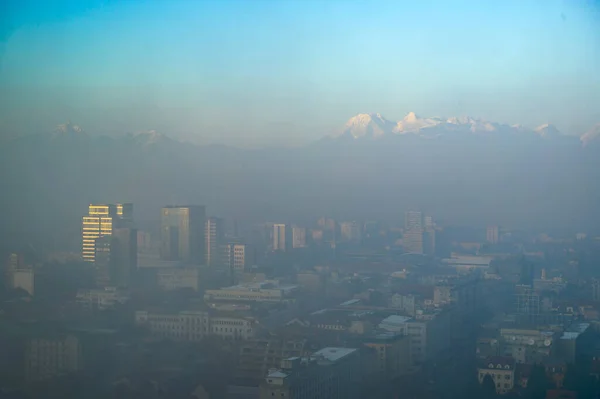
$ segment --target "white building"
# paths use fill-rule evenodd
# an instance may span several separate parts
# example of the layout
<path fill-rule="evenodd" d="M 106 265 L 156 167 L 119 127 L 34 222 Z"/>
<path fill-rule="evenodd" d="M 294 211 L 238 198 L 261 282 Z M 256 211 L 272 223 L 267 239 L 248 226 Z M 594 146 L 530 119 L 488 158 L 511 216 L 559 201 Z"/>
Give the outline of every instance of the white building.
<path fill-rule="evenodd" d="M 8 272 L 11 274 L 12 282 L 12 288 L 17 289 L 17 288 L 22 289 L 27 292 L 32 296 L 34 295 L 35 285 L 35 274 L 33 269 L 29 268 L 19 268 Z"/>
<path fill-rule="evenodd" d="M 487 242 L 493 244 L 497 244 L 499 241 L 499 227 L 497 226 L 488 226 L 487 229 L 486 234 L 486 238 Z"/>
<path fill-rule="evenodd" d="M 231 269 L 235 272 L 243 272 L 246 266 L 246 245 L 244 244 L 230 243 L 232 244 L 226 244 L 221 246 L 221 259 L 224 267 L 231 270 Z"/>
<path fill-rule="evenodd" d="M 89 309 L 105 310 L 114 307 L 114 306 L 128 302 L 130 298 L 127 292 L 123 290 L 120 290 L 114 287 L 105 287 L 107 288 L 89 289 L 79 289 L 76 298 L 76 302 L 84 308 Z"/>
<path fill-rule="evenodd" d="M 254 283 L 246 283 L 214 290 L 206 290 L 204 297 L 206 301 L 227 301 L 250 302 L 281 302 L 290 299 L 292 294 L 296 291 L 298 286 L 294 285 L 280 285 L 275 279 L 262 282 Z"/>
<path fill-rule="evenodd" d="M 168 291 L 189 288 L 197 292 L 199 285 L 200 271 L 196 268 L 184 268 L 176 267 L 174 268 L 162 268 L 157 270 L 156 275 L 156 280 L 158 288 Z"/>
<path fill-rule="evenodd" d="M 286 224 L 273 224 L 273 251 L 284 251 L 287 249 Z"/>
<path fill-rule="evenodd" d="M 295 225 L 292 229 L 292 247 L 295 248 L 302 248 L 306 247 L 307 242 L 306 241 L 306 228 L 299 227 Z"/>
<path fill-rule="evenodd" d="M 247 340 L 255 337 L 258 323 L 254 318 L 250 317 L 215 315 L 205 311 L 181 311 L 176 313 L 164 312 L 138 311 L 135 314 L 135 321 L 136 325 L 147 327 L 153 336 L 181 341 L 198 341 L 202 339 L 206 336 L 215 336 L 230 340 Z"/>
<path fill-rule="evenodd" d="M 514 386 L 515 372 L 515 360 L 509 357 L 491 357 L 485 360 L 478 368 L 478 378 L 480 385 L 484 380 L 487 374 L 490 376 L 494 382 L 497 394 L 504 394 L 512 390 Z"/>

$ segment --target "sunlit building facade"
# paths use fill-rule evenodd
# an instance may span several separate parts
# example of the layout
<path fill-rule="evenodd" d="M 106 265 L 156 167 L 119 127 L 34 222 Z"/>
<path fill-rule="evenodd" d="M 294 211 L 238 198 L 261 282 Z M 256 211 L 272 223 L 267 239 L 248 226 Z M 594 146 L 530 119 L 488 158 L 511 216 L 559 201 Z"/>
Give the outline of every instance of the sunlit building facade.
<path fill-rule="evenodd" d="M 82 222 L 82 257 L 85 262 L 95 262 L 96 252 L 96 240 L 101 237 L 112 236 L 114 228 L 125 226 L 131 223 L 133 219 L 133 204 L 90 204 L 88 208 L 88 214 L 83 217 Z"/>
<path fill-rule="evenodd" d="M 205 246 L 206 266 L 217 267 L 220 263 L 220 247 L 223 243 L 224 239 L 224 221 L 222 218 L 214 217 L 210 217 L 206 219 L 205 226 Z"/>
<path fill-rule="evenodd" d="M 176 261 L 182 261 L 186 263 L 199 265 L 205 262 L 205 207 L 200 205 L 194 205 L 190 206 L 171 206 L 162 208 L 161 215 L 161 233 L 160 254 L 161 260 Z"/>
<path fill-rule="evenodd" d="M 286 251 L 287 247 L 287 236 L 286 238 L 287 226 L 284 224 L 273 224 L 273 251 Z"/>

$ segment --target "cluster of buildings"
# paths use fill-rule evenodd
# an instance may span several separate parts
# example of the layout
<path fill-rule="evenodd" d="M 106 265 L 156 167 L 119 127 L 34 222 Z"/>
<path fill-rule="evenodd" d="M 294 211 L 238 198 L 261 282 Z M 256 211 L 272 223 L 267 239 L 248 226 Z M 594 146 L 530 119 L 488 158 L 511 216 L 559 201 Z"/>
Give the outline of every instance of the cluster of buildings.
<path fill-rule="evenodd" d="M 171 385 L 188 386 L 176 378 L 194 378 L 203 373 L 212 377 L 196 384 L 187 397 L 240 399 L 307 398 L 418 397 L 425 383 L 435 397 L 449 397 L 451 379 L 460 390 L 464 376 L 476 376 L 482 387 L 491 380 L 498 395 L 520 394 L 526 390 L 533 368 L 543 366 L 555 390 L 568 390 L 563 381 L 569 365 L 600 360 L 600 279 L 570 278 L 582 268 L 576 259 L 564 258 L 561 269 L 544 262 L 549 249 L 539 245 L 561 245 L 560 254 L 577 253 L 569 244 L 535 240 L 530 251 L 506 231 L 494 226 L 482 230 L 480 240 L 451 236 L 421 211 L 406 211 L 403 226 L 385 228 L 376 223 L 341 222 L 322 217 L 310 228 L 272 222 L 256 228 L 258 237 L 241 238 L 227 230 L 222 218 L 207 217 L 204 205 L 162 207 L 156 233 L 137 230 L 132 204 L 91 204 L 82 220 L 81 268 L 93 273 L 93 284 L 81 284 L 69 300 L 55 302 L 53 310 L 26 318 L 19 312 L 18 330 L 2 324 L 8 317 L 0 318 L 0 333 L 14 344 L 15 356 L 22 360 L 25 379 L 33 384 L 82 373 L 96 374 L 93 364 L 100 358 L 108 363 L 107 385 L 140 389 L 135 382 L 142 372 L 155 391 L 166 392 Z M 10 255 L 5 270 L 6 285 L 26 291 L 35 300 L 38 290 L 36 266 L 29 266 L 19 254 Z M 226 389 L 213 392 L 210 387 L 214 370 L 219 369 Z M 569 291 L 576 283 L 581 296 L 575 297 Z M 47 317 L 61 328 L 47 328 Z M 0 375 L 11 366 L 0 364 Z"/>

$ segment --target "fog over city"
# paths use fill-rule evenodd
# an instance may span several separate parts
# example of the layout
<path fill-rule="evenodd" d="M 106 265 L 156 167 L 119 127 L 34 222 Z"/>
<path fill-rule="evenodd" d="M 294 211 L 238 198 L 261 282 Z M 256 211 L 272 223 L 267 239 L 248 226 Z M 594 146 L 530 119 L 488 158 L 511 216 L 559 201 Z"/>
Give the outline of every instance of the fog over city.
<path fill-rule="evenodd" d="M 68 398 L 103 399 L 337 399 L 587 399 L 600 398 L 600 5 L 599 1 L 352 0 L 82 0 L 6 1 L 0 7 L 0 399 Z"/>

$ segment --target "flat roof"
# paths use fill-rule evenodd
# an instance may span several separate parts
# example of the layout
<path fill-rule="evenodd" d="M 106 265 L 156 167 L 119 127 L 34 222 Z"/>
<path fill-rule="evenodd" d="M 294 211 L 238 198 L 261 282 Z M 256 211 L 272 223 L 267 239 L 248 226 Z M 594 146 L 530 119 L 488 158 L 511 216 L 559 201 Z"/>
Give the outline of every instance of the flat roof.
<path fill-rule="evenodd" d="M 327 361 L 335 362 L 357 351 L 357 349 L 352 348 L 334 347 L 327 347 L 318 351 L 313 354 L 315 356 L 320 356 L 324 357 Z"/>
<path fill-rule="evenodd" d="M 392 315 L 382 320 L 380 324 L 399 325 L 400 325 L 407 322 L 413 318 L 405 316 L 397 315 Z"/>
<path fill-rule="evenodd" d="M 285 378 L 289 375 L 279 370 L 274 370 L 276 371 L 268 372 L 270 373 L 266 376 L 269 378 Z"/>

